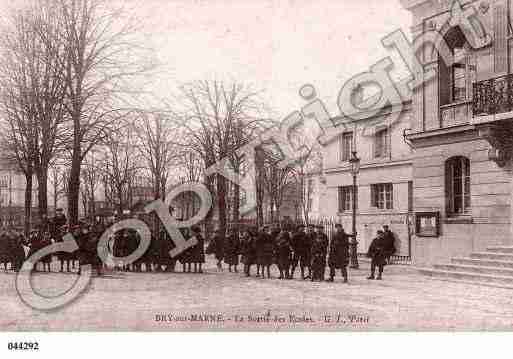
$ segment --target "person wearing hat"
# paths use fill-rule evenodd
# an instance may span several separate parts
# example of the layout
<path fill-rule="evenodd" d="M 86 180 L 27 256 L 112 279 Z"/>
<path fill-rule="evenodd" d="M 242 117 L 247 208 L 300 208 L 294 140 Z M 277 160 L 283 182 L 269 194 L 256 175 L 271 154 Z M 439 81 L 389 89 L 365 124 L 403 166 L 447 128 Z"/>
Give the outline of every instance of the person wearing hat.
<path fill-rule="evenodd" d="M 336 232 L 332 236 L 329 247 L 329 256 L 328 263 L 330 270 L 330 277 L 327 281 L 334 282 L 335 273 L 336 269 L 340 269 L 342 275 L 344 279 L 344 283 L 348 282 L 347 266 L 349 263 L 349 236 L 345 232 L 343 227 L 340 223 L 335 225 Z"/>
<path fill-rule="evenodd" d="M 311 252 L 311 268 L 312 272 L 311 281 L 319 280 L 320 281 L 324 281 L 324 275 L 326 264 L 326 260 L 328 241 L 327 236 L 323 232 L 323 226 L 317 226 L 317 231 L 314 238 L 312 245 Z"/>
<path fill-rule="evenodd" d="M 389 226 L 385 224 L 383 226 L 384 248 L 385 252 L 386 260 L 388 263 L 390 261 L 390 257 L 396 252 L 395 244 L 395 237 L 392 231 L 390 231 Z"/>
<path fill-rule="evenodd" d="M 52 220 L 52 225 L 54 228 L 54 230 L 59 230 L 62 226 L 66 225 L 67 221 L 66 217 L 62 208 L 57 208 L 56 211 L 56 213 L 53 219 Z"/>
<path fill-rule="evenodd" d="M 283 229 L 280 233 L 277 238 L 276 245 L 276 259 L 278 267 L 280 274 L 279 279 L 289 279 L 290 277 L 289 270 L 291 262 L 291 256 L 292 252 L 290 242 L 290 236 L 287 230 Z"/>
<path fill-rule="evenodd" d="M 268 273 L 268 277 L 270 277 L 270 267 L 273 261 L 274 253 L 272 253 L 271 246 L 272 241 L 269 232 L 269 226 L 263 226 L 257 236 L 255 244 L 256 248 L 257 260 L 257 277 L 262 276 L 263 279 L 265 275 L 265 267 L 269 268 Z"/>
<path fill-rule="evenodd" d="M 39 236 L 41 237 L 41 243 L 40 241 L 41 248 L 45 248 L 51 245 L 52 243 L 51 236 L 49 231 L 45 231 L 43 232 L 39 232 Z M 47 268 L 49 273 L 51 270 L 52 255 L 47 255 L 40 259 L 43 264 L 43 271 L 46 271 Z"/>
<path fill-rule="evenodd" d="M 304 270 L 305 266 L 309 266 L 309 264 L 306 265 L 306 254 L 307 250 L 306 245 L 306 235 L 304 230 L 305 226 L 300 224 L 292 235 L 291 240 L 291 245 L 293 253 L 291 266 L 290 271 L 290 279 L 293 279 L 296 269 L 298 265 L 300 266 L 301 276 L 302 279 L 305 279 Z"/>
<path fill-rule="evenodd" d="M 224 250 L 225 240 L 224 236 L 219 228 L 217 228 L 214 233 L 214 235 L 211 240 L 207 248 L 207 254 L 214 254 L 215 258 L 217 261 L 217 270 L 222 271 L 223 269 L 222 262 L 224 258 Z"/>
<path fill-rule="evenodd" d="M 308 224 L 306 234 L 305 232 L 304 245 L 305 249 L 303 259 L 302 257 L 303 266 L 307 268 L 308 270 L 308 275 L 304 276 L 304 280 L 311 279 L 312 275 L 311 264 L 311 258 L 312 246 L 315 239 L 315 226 L 312 224 Z"/>
<path fill-rule="evenodd" d="M 193 257 L 194 269 L 194 273 L 203 273 L 202 266 L 205 262 L 204 239 L 201 234 L 201 230 L 199 226 L 191 226 L 192 237 L 196 238 L 197 244 L 193 248 Z"/>
<path fill-rule="evenodd" d="M 232 272 L 232 265 L 234 268 L 234 272 L 238 272 L 237 267 L 239 263 L 239 256 L 241 247 L 240 245 L 239 234 L 237 228 L 233 228 L 228 231 L 227 241 L 226 239 L 224 254 L 224 261 L 228 266 L 229 272 Z"/>
<path fill-rule="evenodd" d="M 178 261 L 182 264 L 182 271 L 184 272 L 191 273 L 192 248 L 191 246 L 180 253 L 177 257 Z M 191 237 L 190 232 L 188 228 L 179 228 L 179 230 L 186 241 L 188 241 Z"/>
<path fill-rule="evenodd" d="M 242 237 L 241 242 L 241 246 L 242 262 L 244 266 L 244 272 L 247 278 L 251 275 L 251 267 L 256 261 L 256 248 L 255 244 L 256 238 L 251 230 L 247 229 L 249 230 L 244 231 Z"/>
<path fill-rule="evenodd" d="M 386 246 L 385 233 L 381 230 L 377 230 L 377 236 L 373 240 L 370 245 L 368 250 L 367 257 L 371 258 L 371 275 L 366 279 L 372 280 L 374 279 L 381 280 L 382 278 L 383 269 L 386 263 Z M 375 270 L 378 266 L 378 275 L 375 279 Z"/>

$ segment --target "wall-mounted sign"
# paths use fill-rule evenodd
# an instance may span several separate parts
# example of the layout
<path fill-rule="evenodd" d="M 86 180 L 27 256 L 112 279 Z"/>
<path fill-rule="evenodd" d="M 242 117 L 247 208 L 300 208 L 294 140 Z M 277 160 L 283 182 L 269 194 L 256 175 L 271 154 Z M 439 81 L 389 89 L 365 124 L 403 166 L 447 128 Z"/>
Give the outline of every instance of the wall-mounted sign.
<path fill-rule="evenodd" d="M 438 237 L 440 232 L 440 212 L 417 212 L 415 215 L 416 226 L 415 227 L 416 231 L 415 232 L 417 236 L 422 237 Z"/>

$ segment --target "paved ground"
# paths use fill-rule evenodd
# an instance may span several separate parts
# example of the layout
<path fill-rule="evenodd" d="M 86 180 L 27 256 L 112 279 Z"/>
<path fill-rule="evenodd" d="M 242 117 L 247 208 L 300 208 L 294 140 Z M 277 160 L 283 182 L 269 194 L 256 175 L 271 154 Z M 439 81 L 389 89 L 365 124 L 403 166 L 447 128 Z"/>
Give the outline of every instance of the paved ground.
<path fill-rule="evenodd" d="M 246 278 L 239 274 L 224 272 L 218 273 L 209 262 L 207 274 L 129 273 L 115 273 L 104 278 L 94 278 L 88 290 L 75 302 L 59 311 L 47 313 L 30 309 L 20 301 L 15 290 L 15 274 L 0 272 L 0 330 L 54 330 L 149 330 L 153 331 L 182 330 L 237 330 L 414 330 L 513 330 L 513 290 L 434 280 L 415 273 L 410 266 L 388 266 L 383 281 L 366 281 L 367 269 L 350 272 L 350 284 L 343 284 L 340 278 L 334 283 L 312 283 L 308 281 Z M 41 293 L 52 295 L 64 290 L 76 279 L 76 275 L 52 273 L 36 275 L 33 283 Z M 215 316 L 216 321 L 201 321 L 200 314 Z"/>

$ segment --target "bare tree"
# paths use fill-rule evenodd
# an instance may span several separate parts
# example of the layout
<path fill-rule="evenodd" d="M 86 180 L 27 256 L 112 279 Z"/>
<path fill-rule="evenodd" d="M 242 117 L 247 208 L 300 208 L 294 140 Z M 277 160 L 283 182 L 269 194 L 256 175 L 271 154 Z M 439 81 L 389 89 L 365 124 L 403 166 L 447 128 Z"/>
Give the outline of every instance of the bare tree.
<path fill-rule="evenodd" d="M 185 107 L 182 124 L 185 130 L 186 143 L 183 143 L 184 147 L 196 153 L 202 161 L 206 169 L 222 160 L 224 164 L 230 161 L 230 155 L 236 166 L 238 161 L 232 156 L 237 147 L 233 142 L 235 138 L 243 139 L 235 134 L 244 126 L 253 127 L 253 123 L 261 121 L 264 108 L 263 102 L 259 99 L 258 92 L 253 91 L 245 85 L 238 83 L 227 85 L 221 82 L 204 80 L 191 83 L 182 87 L 182 102 Z M 228 186 L 227 179 L 220 174 L 205 178 L 207 187 L 215 194 L 220 230 L 225 231 L 227 222 L 227 198 Z M 207 220 L 213 215 L 211 211 Z"/>
<path fill-rule="evenodd" d="M 96 214 L 95 201 L 96 203 L 96 193 L 100 184 L 102 170 L 101 172 L 100 167 L 104 164 L 97 158 L 98 154 L 93 151 L 91 151 L 86 157 L 83 163 L 83 168 L 81 172 L 81 195 L 84 212 L 86 217 L 94 218 Z"/>
<path fill-rule="evenodd" d="M 49 183 L 52 190 L 53 210 L 54 208 L 54 212 L 58 207 L 59 200 L 65 196 L 67 192 L 67 180 L 68 174 L 64 167 L 54 164 L 50 167 L 49 176 Z"/>
<path fill-rule="evenodd" d="M 137 177 L 137 173 L 142 167 L 137 161 L 136 150 L 133 143 L 129 140 L 132 136 L 132 130 L 128 127 L 112 132 L 109 142 L 105 146 L 103 161 L 95 166 L 95 170 L 102 174 L 104 178 L 104 183 L 109 189 L 111 200 L 116 206 L 119 214 L 130 206 L 131 193 L 130 192 L 133 179 Z"/>
<path fill-rule="evenodd" d="M 2 66 L 0 68 L 1 93 L 0 102 L 3 116 L 2 127 L 2 143 L 4 160 L 11 164 L 15 163 L 17 168 L 24 174 L 26 180 L 25 195 L 25 219 L 24 228 L 27 233 L 29 229 L 31 216 L 34 167 L 36 152 L 35 148 L 37 113 L 36 105 L 33 100 L 31 68 L 31 54 L 33 50 L 29 45 L 38 41 L 32 27 L 31 18 L 22 13 L 18 13 L 13 15 L 3 29 L 0 39 L 1 43 L 0 53 Z"/>
<path fill-rule="evenodd" d="M 147 168 L 151 175 L 151 181 L 155 199 L 160 198 L 165 199 L 167 184 L 168 186 L 169 172 L 172 166 L 180 156 L 179 148 L 173 139 L 177 136 L 176 122 L 169 119 L 158 113 L 144 112 L 140 112 L 135 124 L 136 132 L 138 139 L 138 149 L 140 154 L 143 158 Z"/>
<path fill-rule="evenodd" d="M 204 175 L 203 168 L 200 158 L 193 152 L 188 152 L 182 155 L 181 166 L 183 167 L 185 176 L 183 177 L 184 183 L 193 183 L 200 182 Z M 199 209 L 199 199 L 194 192 L 190 191 L 183 193 L 182 202 L 182 211 L 185 215 L 185 218 L 189 218 L 193 216 L 197 208 Z"/>
<path fill-rule="evenodd" d="M 131 21 L 123 9 L 114 9 L 107 0 L 61 0 L 51 1 L 39 0 L 42 8 L 51 8 L 54 14 L 54 22 L 45 26 L 54 28 L 42 34 L 47 47 L 54 50 L 62 47 L 64 53 L 60 57 L 59 70 L 63 75 L 65 84 L 66 98 L 64 102 L 66 113 L 69 118 L 71 164 L 68 188 L 68 207 L 70 223 L 77 223 L 78 217 L 81 165 L 86 155 L 92 148 L 108 138 L 112 126 L 127 110 L 124 96 L 131 93 L 128 81 L 140 79 L 140 75 L 151 68 L 140 55 L 146 51 L 135 41 L 135 22 Z"/>
<path fill-rule="evenodd" d="M 48 185 L 48 168 L 64 138 L 60 136 L 62 124 L 64 120 L 64 83 L 59 64 L 63 53 L 62 45 L 49 48 L 45 43 L 43 36 L 53 36 L 52 32 L 55 28 L 55 15 L 52 7 L 41 7 L 32 3 L 19 10 L 13 11 L 2 32 L 1 43 L 3 62 L 8 65 L 3 67 L 2 76 L 5 91 L 4 102 L 8 102 L 12 105 L 15 96 L 19 105 L 24 102 L 24 110 L 25 122 L 30 126 L 25 133 L 28 145 L 32 148 L 26 148 L 32 159 L 32 166 L 38 181 L 38 204 L 40 217 L 47 215 Z"/>
<path fill-rule="evenodd" d="M 313 194 L 313 186 L 310 181 L 312 176 L 322 173 L 323 165 L 322 147 L 317 141 L 306 133 L 307 129 L 300 127 L 291 133 L 291 140 L 295 148 L 301 148 L 306 149 L 304 152 L 304 156 L 298 159 L 294 164 L 294 170 L 293 174 L 296 182 L 296 188 L 299 195 L 297 198 L 297 205 L 300 209 L 302 218 L 308 225 L 310 219 L 309 215 L 311 211 L 311 204 L 309 200 Z"/>
<path fill-rule="evenodd" d="M 280 221 L 281 215 L 281 209 L 285 193 L 293 178 L 294 166 L 289 166 L 281 167 L 279 164 L 281 158 L 271 151 L 267 150 L 263 160 L 264 164 L 263 169 L 263 179 L 265 187 L 269 199 L 270 221 L 275 222 Z"/>

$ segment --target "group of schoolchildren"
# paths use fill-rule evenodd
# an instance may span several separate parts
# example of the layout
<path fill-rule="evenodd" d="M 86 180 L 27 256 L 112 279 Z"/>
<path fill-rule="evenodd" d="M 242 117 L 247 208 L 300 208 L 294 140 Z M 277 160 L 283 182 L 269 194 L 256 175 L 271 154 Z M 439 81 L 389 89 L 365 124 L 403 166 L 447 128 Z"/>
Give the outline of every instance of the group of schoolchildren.
<path fill-rule="evenodd" d="M 271 266 L 275 263 L 279 272 L 279 279 L 293 279 L 299 267 L 301 279 L 309 279 L 313 281 L 321 281 L 325 280 L 326 267 L 330 268 L 328 281 L 334 281 L 337 269 L 341 272 L 344 282 L 348 281 L 347 267 L 350 261 L 350 251 L 352 234 L 347 234 L 341 225 L 337 224 L 330 241 L 324 231 L 324 226 L 309 225 L 306 233 L 304 224 L 293 229 L 265 226 L 258 231 L 254 228 L 244 229 L 241 234 L 236 228 L 230 229 L 225 237 L 220 230 L 216 231 L 206 250 L 207 254 L 215 255 L 218 270 L 223 271 L 223 261 L 228 267 L 228 272 L 238 272 L 238 265 L 242 262 L 244 275 L 248 277 L 252 275 L 251 267 L 256 267 L 256 277 L 263 278 L 271 278 Z M 395 250 L 394 243 L 394 236 L 386 224 L 383 230 L 379 230 L 369 249 L 367 256 L 371 258 L 371 275 L 367 278 L 381 280 L 384 267 Z M 378 275 L 374 276 L 377 267 Z"/>
<path fill-rule="evenodd" d="M 132 263 L 117 262 L 115 268 L 120 271 L 147 272 L 175 272 L 177 263 L 181 263 L 183 272 L 192 273 L 202 273 L 206 254 L 215 255 L 218 270 L 223 271 L 223 261 L 228 267 L 228 272 L 238 272 L 238 267 L 242 263 L 244 276 L 252 276 L 252 268 L 256 268 L 256 278 L 271 278 L 271 266 L 276 265 L 279 272 L 279 279 L 293 279 L 298 268 L 302 280 L 325 281 L 326 266 L 330 269 L 328 281 L 333 281 L 338 269 L 346 283 L 348 279 L 347 267 L 350 261 L 350 239 L 354 235 L 346 233 L 341 225 L 337 224 L 330 241 L 324 231 L 324 226 L 300 225 L 294 228 L 263 226 L 259 231 L 255 228 L 230 228 L 224 236 L 221 230 L 216 230 L 205 251 L 205 240 L 198 225 L 180 230 L 185 240 L 195 239 L 196 244 L 175 256 L 169 254 L 174 248 L 173 241 L 164 229 L 156 236 L 152 235 L 150 244 L 145 253 Z M 98 253 L 98 243 L 106 227 L 99 225 L 90 225 L 83 222 L 78 225 L 68 228 L 62 211 L 58 212 L 50 226 L 31 232 L 27 240 L 20 232 L 6 231 L 0 234 L 0 262 L 7 271 L 7 263 L 11 263 L 11 269 L 20 270 L 24 260 L 48 245 L 65 240 L 65 233 L 71 231 L 79 249 L 72 253 L 59 253 L 41 257 L 33 270 L 51 271 L 52 258 L 56 256 L 60 263 L 60 271 L 73 271 L 78 266 L 76 270 L 80 275 L 81 265 L 88 264 L 101 276 L 106 266 Z M 370 245 L 368 255 L 371 259 L 371 274 L 368 279 L 382 279 L 383 268 L 389 258 L 395 251 L 393 235 L 385 225 Z M 135 229 L 121 229 L 108 239 L 108 251 L 118 258 L 127 258 L 136 251 L 140 243 L 140 237 Z M 379 274 L 375 278 L 376 268 Z"/>

